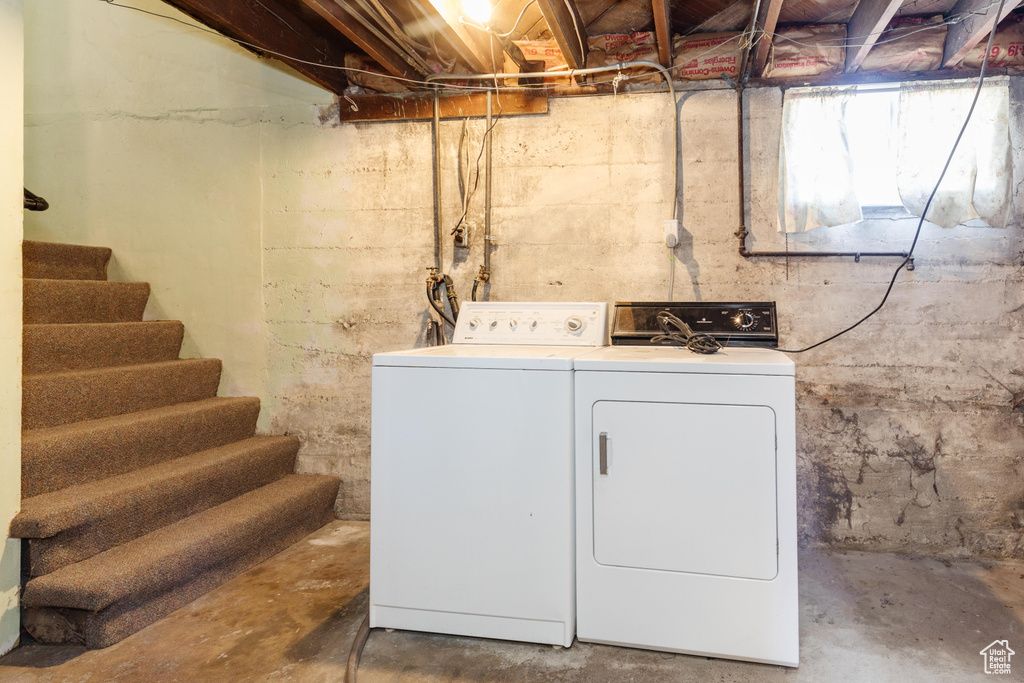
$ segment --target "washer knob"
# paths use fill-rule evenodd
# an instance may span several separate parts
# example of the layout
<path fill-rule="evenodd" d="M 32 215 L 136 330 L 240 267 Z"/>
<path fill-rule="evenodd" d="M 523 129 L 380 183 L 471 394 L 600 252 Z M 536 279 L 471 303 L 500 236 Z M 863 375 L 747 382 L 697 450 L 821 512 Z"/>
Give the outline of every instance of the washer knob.
<path fill-rule="evenodd" d="M 468 325 L 470 330 L 476 330 L 480 326 L 481 322 L 479 318 L 474 318 L 469 321 Z"/>
<path fill-rule="evenodd" d="M 495 319 L 490 322 L 489 327 L 492 331 L 493 330 L 497 327 L 498 323 L 499 322 Z"/>
<path fill-rule="evenodd" d="M 508 321 L 509 326 L 511 330 L 515 330 L 517 327 L 518 323 L 516 319 L 513 318 Z"/>
<path fill-rule="evenodd" d="M 566 320 L 565 326 L 568 331 L 572 333 L 580 332 L 584 328 L 585 322 L 578 316 L 572 316 Z"/>
<path fill-rule="evenodd" d="M 538 322 L 537 320 L 533 320 L 530 325 L 530 330 L 535 330 L 538 326 Z"/>

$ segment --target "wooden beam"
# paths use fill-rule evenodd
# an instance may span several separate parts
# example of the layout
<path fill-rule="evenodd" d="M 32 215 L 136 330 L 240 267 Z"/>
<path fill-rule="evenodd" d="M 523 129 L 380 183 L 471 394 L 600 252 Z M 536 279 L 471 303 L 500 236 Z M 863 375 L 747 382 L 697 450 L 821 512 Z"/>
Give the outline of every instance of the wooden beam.
<path fill-rule="evenodd" d="M 992 0 L 959 0 L 950 13 L 951 16 L 963 16 L 963 21 L 949 25 L 945 43 L 943 59 L 943 66 L 947 68 L 957 66 L 970 51 L 974 47 L 988 36 L 1002 20 L 1006 18 L 1019 4 L 1019 0 L 1006 0 L 1003 5 L 1002 12 L 996 17 L 999 7 L 998 2 L 993 3 Z"/>
<path fill-rule="evenodd" d="M 847 39 L 847 59 L 845 71 L 849 73 L 857 70 L 896 13 L 902 5 L 902 0 L 861 0 L 848 24 Z"/>
<path fill-rule="evenodd" d="M 415 79 L 420 75 L 425 75 L 419 69 L 415 69 L 402 57 L 365 27 L 347 10 L 333 0 L 301 0 L 302 3 L 318 14 L 337 30 L 362 49 L 388 72 L 400 78 Z"/>
<path fill-rule="evenodd" d="M 586 28 L 574 0 L 538 0 L 538 4 L 552 34 L 560 48 L 568 66 L 573 69 L 585 68 L 587 55 L 589 51 Z"/>
<path fill-rule="evenodd" d="M 313 62 L 333 66 L 344 66 L 344 47 L 335 45 L 315 31 L 290 10 L 275 0 L 264 0 L 260 3 L 239 2 L 232 0 L 164 0 L 201 23 L 232 39 L 243 41 L 258 46 L 257 48 L 242 46 L 258 54 L 276 58 L 322 87 L 337 94 L 342 93 L 348 84 L 345 72 L 339 69 L 323 68 L 303 62 Z M 303 60 L 299 61 L 263 52 L 269 50 Z"/>
<path fill-rule="evenodd" d="M 442 35 L 462 61 L 476 73 L 490 73 L 496 70 L 501 72 L 503 64 L 500 60 L 492 64 L 489 36 L 483 32 L 463 25 L 460 21 L 462 15 L 460 3 L 456 0 L 410 0 L 411 4 L 415 5 L 427 20 L 431 28 Z"/>
<path fill-rule="evenodd" d="M 750 76 L 756 78 L 762 75 L 769 56 L 772 43 L 782 5 L 782 0 L 762 0 L 761 8 L 755 20 L 754 34 L 757 38 L 757 42 L 754 48 L 750 66 Z"/>
<path fill-rule="evenodd" d="M 576 0 L 576 5 L 580 14 L 586 25 L 591 24 L 612 7 L 617 4 L 618 0 Z"/>
<path fill-rule="evenodd" d="M 663 67 L 670 68 L 672 65 L 672 38 L 671 25 L 669 13 L 669 3 L 665 0 L 652 0 L 652 4 L 654 16 L 655 29 L 659 60 Z"/>
<path fill-rule="evenodd" d="M 433 117 L 433 94 L 420 92 L 397 95 L 366 95 L 338 100 L 338 114 L 340 122 L 413 120 L 427 120 Z M 472 93 L 471 94 L 441 95 L 439 99 L 441 118 L 481 117 L 486 115 L 486 93 Z M 546 114 L 548 110 L 548 100 L 546 96 L 539 97 L 527 92 L 503 91 L 499 96 L 503 116 Z"/>

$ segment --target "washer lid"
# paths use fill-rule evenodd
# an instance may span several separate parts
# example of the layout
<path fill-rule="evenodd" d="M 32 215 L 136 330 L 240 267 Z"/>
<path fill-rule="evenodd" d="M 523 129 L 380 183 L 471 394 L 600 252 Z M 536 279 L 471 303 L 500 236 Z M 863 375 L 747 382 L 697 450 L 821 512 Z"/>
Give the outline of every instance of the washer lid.
<path fill-rule="evenodd" d="M 573 369 L 573 359 L 593 349 L 550 346 L 507 346 L 456 344 L 376 354 L 372 357 L 374 367 L 407 367 L 440 368 L 556 370 L 569 371 Z"/>
<path fill-rule="evenodd" d="M 610 346 L 591 351 L 577 358 L 574 364 L 576 371 L 672 372 L 712 374 L 794 375 L 794 363 L 788 356 L 776 350 L 757 348 L 724 348 L 713 354 L 696 354 L 684 348 L 647 346 Z"/>

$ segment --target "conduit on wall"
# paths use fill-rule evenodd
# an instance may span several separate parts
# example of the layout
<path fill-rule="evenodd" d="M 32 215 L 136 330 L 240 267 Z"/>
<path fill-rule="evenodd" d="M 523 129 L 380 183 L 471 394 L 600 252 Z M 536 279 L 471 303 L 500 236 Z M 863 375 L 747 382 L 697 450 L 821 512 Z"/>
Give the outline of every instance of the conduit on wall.
<path fill-rule="evenodd" d="M 583 75 L 628 70 L 642 68 L 658 71 L 667 85 L 673 108 L 673 130 L 674 152 L 672 165 L 673 171 L 672 215 L 674 219 L 681 199 L 678 175 L 678 167 L 681 154 L 681 143 L 679 133 L 679 111 L 677 106 L 674 85 L 669 71 L 658 63 L 647 61 L 636 61 L 600 67 L 563 71 L 545 72 L 546 77 L 562 75 Z M 439 125 L 440 121 L 439 88 L 434 89 L 434 114 L 433 125 L 434 147 L 434 177 L 435 267 L 440 273 L 443 235 L 441 227 L 440 152 Z M 491 221 L 491 175 L 492 165 L 490 131 L 491 127 L 491 99 L 492 89 L 487 90 L 487 120 L 485 198 L 486 205 L 484 245 L 484 262 L 475 284 L 486 281 L 490 278 Z M 438 83 L 444 81 L 463 81 L 478 80 L 495 81 L 494 91 L 498 90 L 497 79 L 517 80 L 537 77 L 537 73 L 491 73 L 487 74 L 437 74 L 429 76 L 424 80 L 428 83 Z"/>

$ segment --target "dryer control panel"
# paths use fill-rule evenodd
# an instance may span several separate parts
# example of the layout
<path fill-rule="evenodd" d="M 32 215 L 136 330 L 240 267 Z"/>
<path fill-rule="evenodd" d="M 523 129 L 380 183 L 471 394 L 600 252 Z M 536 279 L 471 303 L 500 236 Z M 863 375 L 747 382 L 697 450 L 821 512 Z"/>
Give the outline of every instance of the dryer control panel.
<path fill-rule="evenodd" d="M 731 303 L 715 302 L 616 302 L 611 337 L 612 345 L 648 345 L 660 343 L 651 340 L 663 334 L 656 317 L 663 311 L 667 311 L 688 325 L 696 333 L 707 333 L 725 346 L 737 346 L 774 348 L 778 346 L 778 334 L 775 302 Z"/>
<path fill-rule="evenodd" d="M 507 302 L 466 302 L 461 305 L 452 343 L 509 345 L 590 346 L 608 346 L 607 317 L 608 304 L 604 303 L 578 303 L 544 302 L 521 303 Z"/>

